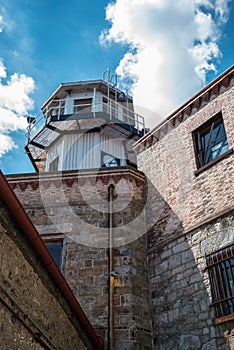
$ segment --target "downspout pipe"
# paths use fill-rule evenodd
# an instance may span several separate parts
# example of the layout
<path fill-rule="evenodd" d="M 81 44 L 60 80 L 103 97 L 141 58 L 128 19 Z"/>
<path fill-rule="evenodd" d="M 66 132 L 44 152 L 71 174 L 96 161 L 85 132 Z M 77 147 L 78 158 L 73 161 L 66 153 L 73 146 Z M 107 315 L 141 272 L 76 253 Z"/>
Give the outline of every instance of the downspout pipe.
<path fill-rule="evenodd" d="M 115 187 L 112 183 L 108 188 L 109 213 L 108 228 L 109 226 L 109 290 L 108 313 L 108 345 L 108 350 L 114 350 L 115 348 L 115 337 L 114 310 L 114 280 L 115 282 L 114 271 L 114 191 Z"/>
<path fill-rule="evenodd" d="M 1 170 L 0 171 L 0 197 L 10 212 L 14 220 L 17 224 L 19 229 L 26 234 L 27 237 L 48 272 L 56 284 L 60 291 L 64 296 L 68 302 L 73 311 L 81 322 L 82 325 L 87 334 L 90 341 L 92 345 L 95 350 L 103 350 L 103 343 L 94 330 L 73 293 L 70 288 L 50 254 L 36 229 L 32 223 L 18 199 L 15 194 L 11 189 Z"/>

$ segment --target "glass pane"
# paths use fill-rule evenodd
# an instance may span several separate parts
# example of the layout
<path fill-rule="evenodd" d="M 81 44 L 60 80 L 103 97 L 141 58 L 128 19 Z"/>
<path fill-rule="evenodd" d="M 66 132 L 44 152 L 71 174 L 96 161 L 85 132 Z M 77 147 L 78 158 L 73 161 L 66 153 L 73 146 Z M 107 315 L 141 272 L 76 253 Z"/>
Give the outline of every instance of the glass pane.
<path fill-rule="evenodd" d="M 202 166 L 210 162 L 225 153 L 229 149 L 224 126 L 223 121 L 219 120 L 210 124 L 205 130 L 198 131 L 196 139 L 197 139 L 197 143 L 198 155 L 199 165 Z"/>
<path fill-rule="evenodd" d="M 61 264 L 61 258 L 62 248 L 62 244 L 61 242 L 57 242 L 55 243 L 46 243 L 46 246 L 56 263 L 59 268 L 60 268 Z"/>

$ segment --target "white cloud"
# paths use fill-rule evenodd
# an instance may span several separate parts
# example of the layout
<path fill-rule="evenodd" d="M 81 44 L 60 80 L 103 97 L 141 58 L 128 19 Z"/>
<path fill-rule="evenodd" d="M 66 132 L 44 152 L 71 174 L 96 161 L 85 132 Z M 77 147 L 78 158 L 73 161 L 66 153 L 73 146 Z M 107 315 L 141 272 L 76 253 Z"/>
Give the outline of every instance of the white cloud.
<path fill-rule="evenodd" d="M 199 89 L 205 82 L 207 71 L 216 71 L 215 62 L 221 55 L 218 45 L 221 34 L 222 25 L 228 20 L 228 5 L 231 0 L 180 0 L 176 1 L 166 0 L 117 0 L 108 5 L 106 11 L 106 18 L 111 24 L 110 28 L 102 32 L 100 39 L 101 44 L 114 42 L 128 44 L 130 48 L 120 62 L 117 71 L 123 85 L 131 79 L 133 82 L 132 89 L 135 105 L 142 106 L 152 110 L 163 117 L 177 107 Z M 148 126 L 154 126 L 159 121 L 158 117 L 152 116 L 147 119 Z"/>
<path fill-rule="evenodd" d="M 9 135 L 1 134 L 0 135 L 0 158 L 7 152 L 14 148 L 18 148 L 17 147 L 14 143 L 12 139 Z"/>
<path fill-rule="evenodd" d="M 6 68 L 4 64 L 2 59 L 0 57 L 0 80 L 2 78 L 6 78 Z"/>
<path fill-rule="evenodd" d="M 0 59 L 0 153 L 0 157 L 7 152 L 13 148 L 17 147 L 14 142 L 10 135 L 10 132 L 21 130 L 25 129 L 27 125 L 26 116 L 27 112 L 33 108 L 33 101 L 29 96 L 33 91 L 35 86 L 34 81 L 31 77 L 27 77 L 26 75 L 14 73 L 4 84 L 1 79 L 2 78 L 7 78 L 6 69 L 2 59 Z"/>

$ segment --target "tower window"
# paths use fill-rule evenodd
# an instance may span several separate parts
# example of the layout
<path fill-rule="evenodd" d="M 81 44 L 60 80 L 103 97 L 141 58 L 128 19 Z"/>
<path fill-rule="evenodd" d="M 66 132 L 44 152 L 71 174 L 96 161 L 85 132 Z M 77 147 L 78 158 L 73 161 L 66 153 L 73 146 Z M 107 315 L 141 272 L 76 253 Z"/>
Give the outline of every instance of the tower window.
<path fill-rule="evenodd" d="M 212 300 L 212 304 L 215 308 L 215 313 L 216 317 L 220 317 L 229 315 L 234 313 L 234 245 L 220 251 L 212 254 L 208 256 L 206 260 L 208 269 L 211 286 Z"/>
<path fill-rule="evenodd" d="M 106 152 L 101 152 L 101 158 L 102 156 L 101 164 L 102 162 L 102 167 L 113 167 L 120 166 L 120 159 L 115 157 L 110 154 L 104 153 Z"/>
<path fill-rule="evenodd" d="M 58 155 L 49 165 L 49 171 L 54 172 L 54 171 L 58 171 L 59 157 Z"/>
<path fill-rule="evenodd" d="M 91 112 L 92 108 L 92 98 L 86 98 L 84 99 L 78 99 L 74 100 L 74 113 L 84 112 L 85 113 Z"/>
<path fill-rule="evenodd" d="M 193 133 L 195 145 L 197 167 L 200 168 L 208 164 L 222 155 L 227 152 L 229 148 L 222 116 L 221 112 L 220 112 L 208 121 L 202 125 L 196 130 Z"/>

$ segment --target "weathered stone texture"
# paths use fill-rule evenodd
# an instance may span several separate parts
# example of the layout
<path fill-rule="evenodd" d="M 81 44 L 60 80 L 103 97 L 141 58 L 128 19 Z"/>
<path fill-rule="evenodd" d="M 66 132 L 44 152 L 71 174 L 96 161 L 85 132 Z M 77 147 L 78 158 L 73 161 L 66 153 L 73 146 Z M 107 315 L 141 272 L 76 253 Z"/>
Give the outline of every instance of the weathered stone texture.
<path fill-rule="evenodd" d="M 90 170 L 81 172 L 65 172 L 61 174 L 50 174 L 9 176 L 8 179 L 15 192 L 38 230 L 46 238 L 65 238 L 65 255 L 62 270 L 67 281 L 93 326 L 107 331 L 108 323 L 109 267 L 109 217 L 108 186 L 114 185 L 114 231 L 114 269 L 117 274 L 115 278 L 114 297 L 116 350 L 131 349 L 151 349 L 152 338 L 148 291 L 148 277 L 146 247 L 144 202 L 145 198 L 144 178 L 143 174 L 134 169 L 121 167 L 121 169 L 101 169 L 100 172 Z M 38 180 L 38 186 L 31 186 Z"/>
<path fill-rule="evenodd" d="M 230 214 L 201 227 L 180 238 L 153 250 L 149 255 L 149 272 L 151 305 L 151 310 L 153 321 L 153 325 L 154 343 L 155 349 L 163 350 L 168 349 L 192 349 L 196 350 L 203 349 L 222 350 L 231 349 L 234 344 L 230 345 L 232 339 L 229 333 L 233 326 L 232 321 L 220 326 L 212 324 L 215 316 L 213 308 L 210 308 L 211 298 L 210 287 L 204 252 L 205 248 L 206 254 L 211 253 L 217 246 L 217 237 L 224 219 L 228 224 L 226 228 L 221 230 L 224 237 L 228 231 L 234 232 L 234 222 L 233 213 Z M 229 242 L 226 238 L 225 244 L 229 244 L 233 243 L 233 236 L 229 238 Z"/>
<path fill-rule="evenodd" d="M 0 206 L 1 225 L 0 228 L 0 274 L 1 278 L 0 295 L 0 312 L 2 317 L 0 318 L 1 350 L 36 349 L 54 349 L 54 347 L 66 350 L 83 349 L 92 349 L 92 344 L 88 345 L 89 341 L 85 345 L 81 337 L 86 338 L 85 334 L 71 310 L 64 298 L 55 286 L 42 265 L 37 259 L 32 249 L 28 244 L 26 238 L 23 233 L 17 230 L 13 225 L 12 221 L 4 207 Z M 9 339 L 13 342 L 9 345 Z"/>

